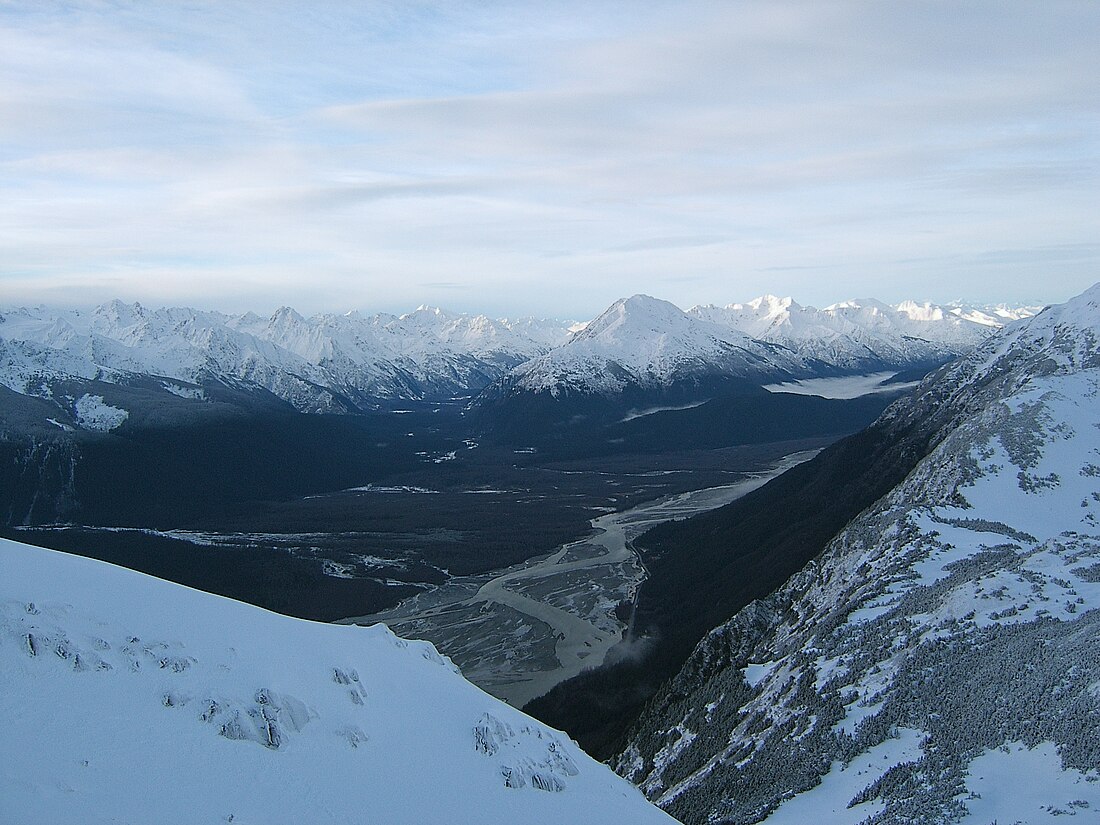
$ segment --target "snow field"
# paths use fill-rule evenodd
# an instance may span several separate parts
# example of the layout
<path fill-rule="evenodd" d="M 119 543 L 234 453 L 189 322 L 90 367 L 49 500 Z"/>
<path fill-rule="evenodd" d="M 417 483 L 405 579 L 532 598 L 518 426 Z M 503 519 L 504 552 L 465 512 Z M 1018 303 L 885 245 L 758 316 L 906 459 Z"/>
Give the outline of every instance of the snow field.
<path fill-rule="evenodd" d="M 0 821 L 68 823 L 147 822 L 384 823 L 461 822 L 668 822 L 634 788 L 582 753 L 573 742 L 476 689 L 427 643 L 403 641 L 380 625 L 369 628 L 327 625 L 288 618 L 88 559 L 5 541 L 0 544 L 0 717 L 6 720 L 0 767 Z"/>

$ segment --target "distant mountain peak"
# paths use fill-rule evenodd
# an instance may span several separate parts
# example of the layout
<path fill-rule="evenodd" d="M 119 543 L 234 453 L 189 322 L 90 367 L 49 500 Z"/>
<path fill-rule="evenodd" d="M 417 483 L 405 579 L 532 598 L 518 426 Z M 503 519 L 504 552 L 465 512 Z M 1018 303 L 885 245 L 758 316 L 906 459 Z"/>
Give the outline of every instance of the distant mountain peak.
<path fill-rule="evenodd" d="M 800 306 L 794 302 L 793 297 L 780 297 L 769 294 L 765 294 L 754 299 L 746 303 L 746 306 L 750 307 L 758 311 L 776 312 Z"/>
<path fill-rule="evenodd" d="M 287 319 L 297 322 L 301 322 L 306 319 L 292 307 L 284 305 L 278 308 L 272 315 L 272 321 Z"/>
<path fill-rule="evenodd" d="M 679 307 L 666 300 L 639 293 L 628 297 L 619 299 L 614 302 L 599 316 L 592 323 L 605 316 L 613 315 L 664 318 L 668 319 L 680 317 L 684 313 Z"/>
<path fill-rule="evenodd" d="M 595 338 L 615 332 L 651 330 L 658 329 L 674 330 L 690 323 L 690 319 L 677 307 L 672 303 L 643 294 L 637 294 L 630 297 L 617 300 L 602 313 L 590 322 L 577 337 Z"/>

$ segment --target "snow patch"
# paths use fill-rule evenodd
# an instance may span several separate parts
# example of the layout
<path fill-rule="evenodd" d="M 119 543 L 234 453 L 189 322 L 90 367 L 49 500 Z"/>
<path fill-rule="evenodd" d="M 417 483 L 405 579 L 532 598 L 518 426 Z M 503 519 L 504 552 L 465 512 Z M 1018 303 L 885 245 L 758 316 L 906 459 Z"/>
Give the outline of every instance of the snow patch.
<path fill-rule="evenodd" d="M 161 382 L 162 388 L 172 394 L 182 398 L 196 400 L 205 400 L 206 396 L 204 391 L 201 387 L 185 386 L 171 382 Z"/>
<path fill-rule="evenodd" d="M 903 728 L 897 731 L 897 736 L 865 751 L 846 765 L 836 760 L 819 785 L 794 796 L 781 804 L 766 820 L 768 825 L 802 825 L 813 822 L 827 822 L 831 825 L 856 825 L 882 812 L 885 806 L 880 800 L 873 800 L 849 807 L 849 803 L 862 791 L 872 785 L 895 766 L 916 761 L 922 757 L 921 744 L 926 734 L 919 730 Z"/>
<path fill-rule="evenodd" d="M 1100 816 L 1100 776 L 1094 771 L 1084 774 L 1074 769 L 1064 769 L 1056 747 L 1052 742 L 1046 742 L 1030 749 L 1020 743 L 1008 743 L 1000 748 L 986 751 L 970 763 L 965 781 L 968 793 L 959 797 L 969 812 L 960 821 L 960 825 L 988 825 L 993 822 L 1027 825 L 1063 825 L 1067 822 L 1095 822 Z"/>
<path fill-rule="evenodd" d="M 98 395 L 84 394 L 74 404 L 74 417 L 79 425 L 85 429 L 100 432 L 109 432 L 121 426 L 129 416 L 128 411 L 114 407 L 106 403 L 103 397 Z"/>
<path fill-rule="evenodd" d="M 768 662 L 764 663 L 751 663 L 747 665 L 742 669 L 745 679 L 749 685 L 755 688 L 769 676 L 777 663 L 775 662 Z"/>

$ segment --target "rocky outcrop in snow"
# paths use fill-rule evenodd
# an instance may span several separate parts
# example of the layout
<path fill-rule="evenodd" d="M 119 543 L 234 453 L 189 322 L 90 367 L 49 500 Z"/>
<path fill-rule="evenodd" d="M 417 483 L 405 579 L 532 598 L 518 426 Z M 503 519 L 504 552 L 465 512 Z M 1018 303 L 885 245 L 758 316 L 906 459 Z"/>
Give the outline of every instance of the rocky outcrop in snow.
<path fill-rule="evenodd" d="M 566 789 L 568 778 L 577 775 L 579 771 L 560 738 L 548 733 L 538 725 L 527 725 L 517 729 L 493 715 L 486 712 L 474 726 L 475 750 L 498 762 L 501 776 L 506 787 L 513 788 L 531 787 L 540 790 L 558 792 Z"/>

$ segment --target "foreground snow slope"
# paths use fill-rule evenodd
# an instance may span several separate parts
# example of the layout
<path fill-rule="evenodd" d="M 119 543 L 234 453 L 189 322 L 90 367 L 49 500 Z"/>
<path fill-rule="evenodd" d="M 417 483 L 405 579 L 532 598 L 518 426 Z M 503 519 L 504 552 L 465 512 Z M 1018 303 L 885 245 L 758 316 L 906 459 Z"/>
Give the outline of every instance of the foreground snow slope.
<path fill-rule="evenodd" d="M 402 641 L 381 624 L 370 628 L 324 625 L 292 619 L 88 559 L 2 540 L 0 550 L 0 822 L 83 823 L 388 823 L 465 822 L 492 823 L 654 823 L 671 821 L 625 781 L 583 754 L 573 742 L 476 689 L 427 643 Z"/>
<path fill-rule="evenodd" d="M 1071 813 L 1096 822 L 1100 808 L 1100 380 L 1100 288 L 1099 284 L 1077 298 L 1005 330 L 977 350 L 926 380 L 913 395 L 890 407 L 879 422 L 905 440 L 932 421 L 931 450 L 900 485 L 851 522 L 815 560 L 769 598 L 751 604 L 704 639 L 665 695 L 652 705 L 617 767 L 684 822 L 735 823 L 812 821 L 824 823 L 1052 823 Z"/>

